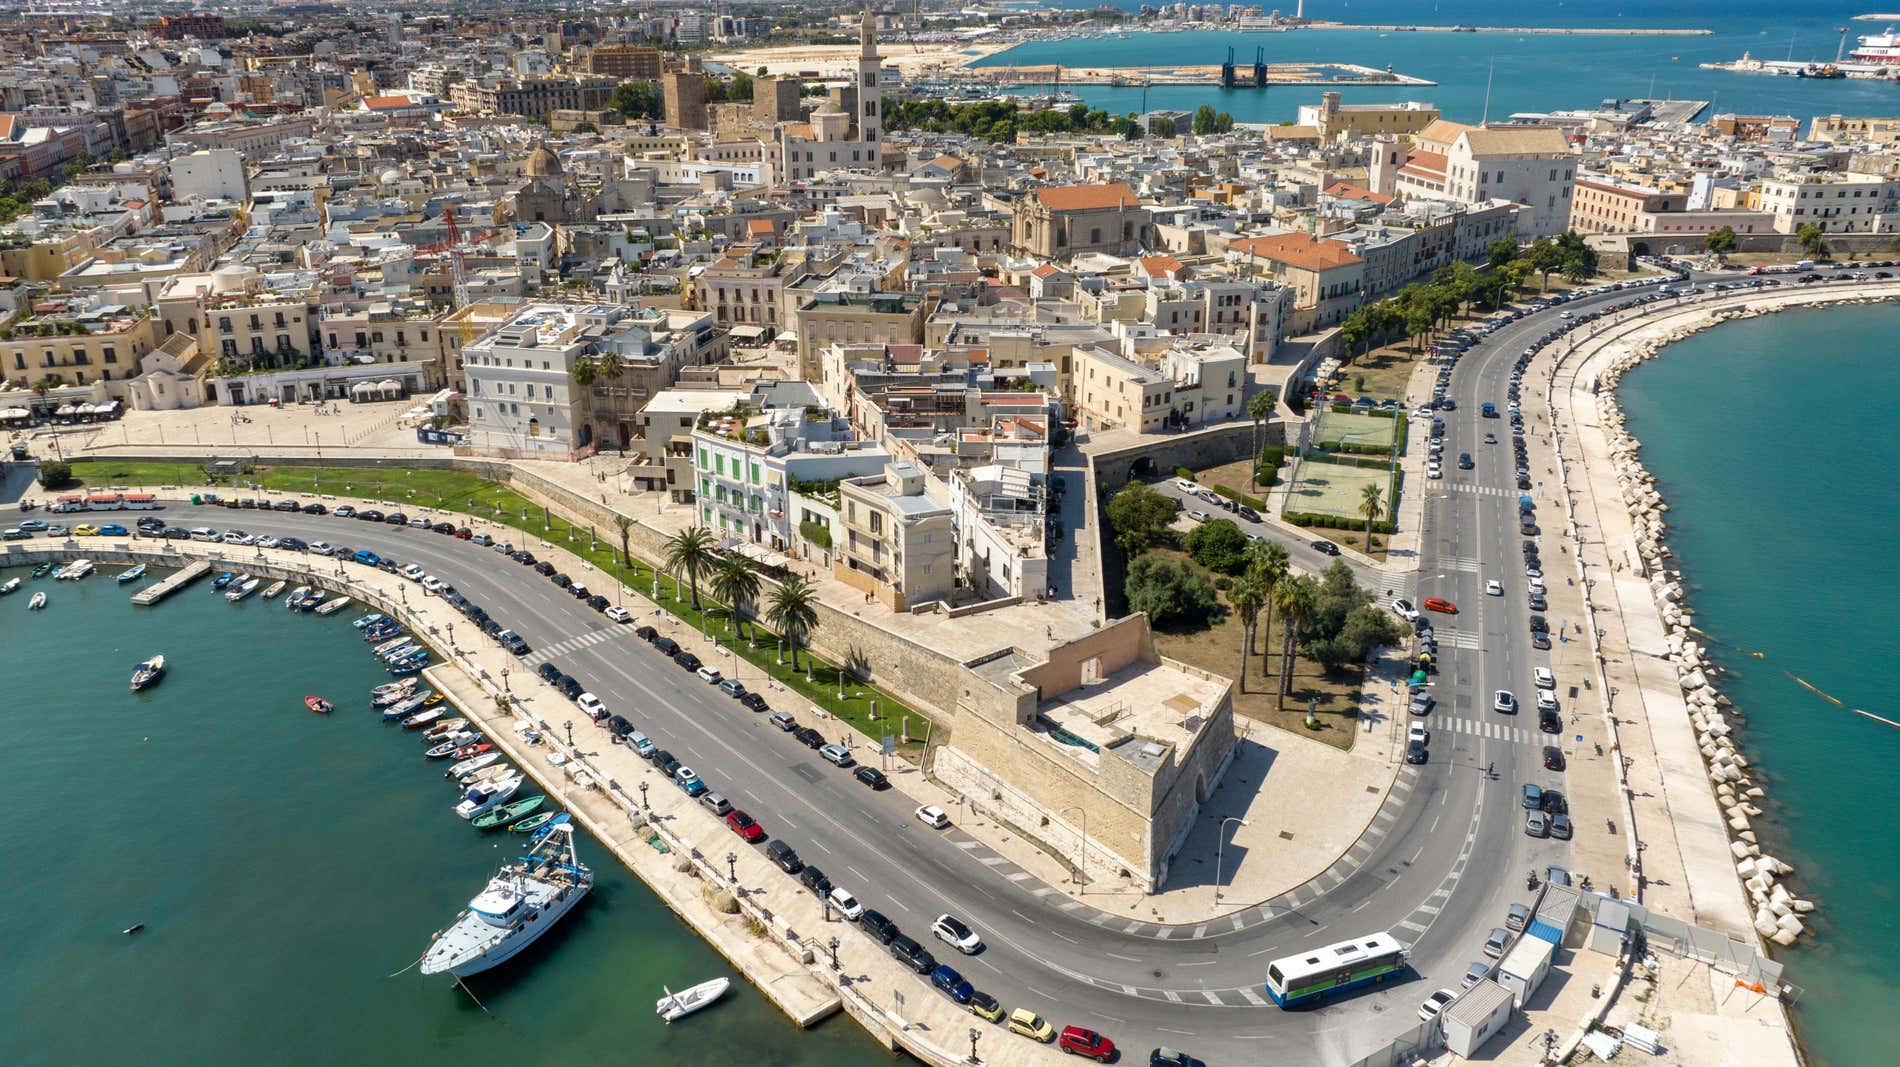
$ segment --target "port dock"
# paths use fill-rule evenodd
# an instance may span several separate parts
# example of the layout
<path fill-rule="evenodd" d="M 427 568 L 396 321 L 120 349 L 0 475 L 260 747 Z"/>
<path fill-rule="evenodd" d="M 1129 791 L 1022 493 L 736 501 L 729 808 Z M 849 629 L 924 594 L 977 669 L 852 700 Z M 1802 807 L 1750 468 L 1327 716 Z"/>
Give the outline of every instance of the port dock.
<path fill-rule="evenodd" d="M 187 586 L 202 578 L 211 571 L 210 563 L 198 559 L 166 578 L 142 589 L 132 595 L 130 599 L 133 604 L 143 606 L 156 604 L 174 592 Z"/>
<path fill-rule="evenodd" d="M 1266 63 L 1257 56 L 1254 63 L 1236 65 L 1231 54 L 1224 64 L 1163 66 L 1074 67 L 1058 64 L 969 67 L 956 71 L 956 80 L 993 86 L 1102 85 L 1129 87 L 1177 85 L 1212 85 L 1230 88 L 1268 88 L 1274 86 L 1353 86 L 1357 85 L 1432 86 L 1437 82 L 1362 65 L 1337 63 Z"/>

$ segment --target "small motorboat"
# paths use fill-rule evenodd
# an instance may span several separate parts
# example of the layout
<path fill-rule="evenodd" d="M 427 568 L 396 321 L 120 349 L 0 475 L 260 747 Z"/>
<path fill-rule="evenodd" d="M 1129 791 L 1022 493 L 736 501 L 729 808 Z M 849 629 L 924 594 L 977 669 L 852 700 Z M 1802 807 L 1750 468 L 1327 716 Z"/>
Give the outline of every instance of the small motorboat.
<path fill-rule="evenodd" d="M 442 693 L 438 692 L 429 695 L 422 705 L 426 708 L 434 707 L 443 702 L 445 698 Z"/>
<path fill-rule="evenodd" d="M 425 759 L 454 758 L 458 759 L 467 758 L 489 750 L 489 746 L 483 745 L 473 740 L 475 735 L 465 733 L 449 735 L 424 752 Z"/>
<path fill-rule="evenodd" d="M 94 569 L 94 564 L 88 559 L 81 558 L 73 561 L 60 571 L 56 577 L 63 580 L 78 581 L 90 575 Z"/>
<path fill-rule="evenodd" d="M 166 662 L 164 656 L 160 654 L 138 664 L 130 679 L 130 689 L 135 692 L 151 686 L 161 679 L 166 669 Z"/>
<path fill-rule="evenodd" d="M 22 581 L 17 576 L 0 585 L 0 595 L 10 594 L 20 588 Z"/>
<path fill-rule="evenodd" d="M 490 751 L 464 759 L 454 764 L 445 772 L 444 777 L 450 779 L 461 779 L 496 763 L 501 757 L 501 753 Z"/>
<path fill-rule="evenodd" d="M 424 697 L 419 694 L 413 694 L 405 699 L 384 709 L 381 714 L 384 721 L 389 721 L 403 719 L 419 711 Z"/>
<path fill-rule="evenodd" d="M 297 586 L 287 595 L 284 603 L 288 610 L 299 610 L 299 605 L 310 593 L 310 586 Z"/>
<path fill-rule="evenodd" d="M 479 830 L 487 830 L 506 825 L 536 812 L 546 801 L 546 796 L 538 795 L 498 806 L 470 820 L 472 826 Z"/>
<path fill-rule="evenodd" d="M 402 720 L 401 725 L 403 729 L 408 730 L 421 728 L 441 718 L 444 713 L 442 708 L 425 708 Z"/>
<path fill-rule="evenodd" d="M 449 753 L 452 759 L 462 760 L 471 758 L 493 750 L 493 744 L 485 741 L 476 740 L 463 743 Z"/>
<path fill-rule="evenodd" d="M 423 736 L 424 742 L 435 742 L 444 740 L 463 730 L 469 724 L 465 718 L 457 718 L 439 722 L 426 731 Z"/>
<path fill-rule="evenodd" d="M 39 610 L 44 608 L 48 601 L 47 595 L 44 591 L 34 592 L 28 603 L 29 610 Z"/>
<path fill-rule="evenodd" d="M 412 640 L 406 640 L 402 643 L 377 655 L 386 662 L 397 662 L 408 658 L 424 648 L 421 644 Z"/>
<path fill-rule="evenodd" d="M 307 613 L 316 609 L 324 601 L 320 592 L 312 591 L 298 600 L 295 606 L 295 610 Z"/>
<path fill-rule="evenodd" d="M 717 1001 L 729 988 L 729 979 L 717 978 L 695 985 L 676 994 L 665 988 L 667 995 L 659 999 L 656 1005 L 656 1011 L 668 1024 L 704 1008 Z"/>
<path fill-rule="evenodd" d="M 237 575 L 233 572 L 221 572 L 212 580 L 212 589 L 216 591 L 222 591 L 237 580 Z"/>
<path fill-rule="evenodd" d="M 372 613 L 360 617 L 352 621 L 352 626 L 360 630 L 379 623 L 388 617 L 381 613 Z"/>
<path fill-rule="evenodd" d="M 278 580 L 262 591 L 261 595 L 264 599 L 268 600 L 276 598 L 283 590 L 288 582 L 282 580 Z"/>
<path fill-rule="evenodd" d="M 422 660 L 413 660 L 390 666 L 387 671 L 392 675 L 400 677 L 418 674 L 426 665 L 426 657 Z"/>
<path fill-rule="evenodd" d="M 371 693 L 372 698 L 379 697 L 389 694 L 407 691 L 414 688 L 417 683 L 417 679 L 405 679 L 400 681 L 381 684 L 372 688 Z"/>
<path fill-rule="evenodd" d="M 310 695 L 304 699 L 305 706 L 311 711 L 323 714 L 329 714 L 334 706 L 328 701 L 318 696 Z"/>
<path fill-rule="evenodd" d="M 257 591 L 261 583 L 260 579 L 254 578 L 249 578 L 240 585 L 235 585 L 226 592 L 225 596 L 228 601 L 234 603 L 241 601 Z"/>
<path fill-rule="evenodd" d="M 461 819 L 470 820 L 507 802 L 525 781 L 522 775 L 514 774 L 469 786 L 454 811 Z"/>
<path fill-rule="evenodd" d="M 531 833 L 541 828 L 555 817 L 555 813 L 549 812 L 541 812 L 521 821 L 515 823 L 509 827 L 510 831 L 516 833 Z"/>
<path fill-rule="evenodd" d="M 499 762 L 460 777 L 457 781 L 458 787 L 465 789 L 484 782 L 495 781 L 516 773 L 510 765 L 504 762 Z"/>
<path fill-rule="evenodd" d="M 29 577 L 32 579 L 38 579 L 46 576 L 52 573 L 56 565 L 51 562 L 43 562 L 31 571 Z"/>
<path fill-rule="evenodd" d="M 364 641 L 372 644 L 403 635 L 406 632 L 402 626 L 394 623 L 382 623 L 365 629 L 363 636 Z"/>
<path fill-rule="evenodd" d="M 321 604 L 315 608 L 317 614 L 323 616 L 331 615 L 349 605 L 352 601 L 347 597 L 338 597 Z"/>
<path fill-rule="evenodd" d="M 373 646 L 372 654 L 382 656 L 406 645 L 412 643 L 410 638 L 404 637 L 393 637 L 380 644 Z"/>
<path fill-rule="evenodd" d="M 135 581 L 144 576 L 147 571 L 147 565 L 139 564 L 117 575 L 116 581 L 121 584 Z"/>

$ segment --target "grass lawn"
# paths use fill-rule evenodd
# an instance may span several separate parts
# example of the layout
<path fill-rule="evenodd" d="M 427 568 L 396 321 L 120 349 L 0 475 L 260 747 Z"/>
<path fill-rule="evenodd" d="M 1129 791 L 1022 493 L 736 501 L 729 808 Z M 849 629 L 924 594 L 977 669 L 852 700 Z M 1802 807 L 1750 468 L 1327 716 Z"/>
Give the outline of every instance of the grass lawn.
<path fill-rule="evenodd" d="M 1247 658 L 1245 688 L 1235 687 L 1233 704 L 1236 715 L 1304 734 L 1341 749 L 1350 749 L 1355 741 L 1359 694 L 1366 670 L 1361 665 L 1330 672 L 1314 661 L 1295 655 L 1291 689 L 1282 709 L 1275 696 L 1279 682 L 1280 644 L 1283 630 L 1276 617 L 1270 635 L 1256 628 L 1254 650 Z M 1230 609 L 1212 626 L 1155 628 L 1156 648 L 1163 655 L 1236 680 L 1240 668 L 1241 622 Z M 1318 729 L 1308 729 L 1304 721 L 1309 699 L 1317 698 Z M 1185 554 L 1160 549 L 1185 560 Z"/>
<path fill-rule="evenodd" d="M 704 611 L 693 608 L 691 589 L 678 590 L 669 576 L 661 575 L 655 592 L 655 569 L 640 561 L 621 562 L 617 530 L 593 530 L 570 522 L 504 486 L 459 471 L 289 467 L 256 469 L 236 480 L 284 493 L 335 494 L 462 511 L 513 527 L 537 539 L 556 542 L 615 579 L 650 596 L 661 608 L 733 649 L 751 665 L 739 678 L 754 688 L 760 672 L 769 674 L 809 705 L 816 705 L 876 741 L 898 730 L 908 712 L 913 741 L 897 745 L 897 752 L 913 763 L 920 759 L 927 719 L 875 686 L 857 681 L 837 666 L 800 651 L 800 671 L 780 662 L 776 635 L 759 628 L 756 648 L 728 631 L 727 610 L 700 591 Z M 112 460 L 84 460 L 73 463 L 74 476 L 91 485 L 209 485 L 201 467 L 193 463 L 130 463 Z M 805 706 L 776 706 L 809 720 Z M 842 673 L 844 698 L 838 698 Z"/>
<path fill-rule="evenodd" d="M 1209 487 L 1224 486 L 1246 496 L 1264 497 L 1269 488 L 1264 484 L 1250 485 L 1249 480 L 1254 464 L 1251 460 L 1241 460 L 1195 472 L 1195 480 L 1198 484 Z"/>

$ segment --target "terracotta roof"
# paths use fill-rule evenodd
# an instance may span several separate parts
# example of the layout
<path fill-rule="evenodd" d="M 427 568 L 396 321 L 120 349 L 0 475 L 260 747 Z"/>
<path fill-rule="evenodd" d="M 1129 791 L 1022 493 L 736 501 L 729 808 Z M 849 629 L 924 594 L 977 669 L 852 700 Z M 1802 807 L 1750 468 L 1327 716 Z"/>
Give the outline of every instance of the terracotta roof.
<path fill-rule="evenodd" d="M 1112 209 L 1127 206 L 1139 206 L 1139 196 L 1125 183 L 1118 182 L 1096 185 L 1039 188 L 1035 194 L 1041 205 L 1052 211 L 1084 211 Z"/>
<path fill-rule="evenodd" d="M 0 140 L 12 140 L 16 134 L 17 116 L 10 114 L 0 114 Z"/>
<path fill-rule="evenodd" d="M 784 126 L 783 130 L 786 136 L 807 140 L 815 139 L 814 127 L 809 123 L 789 123 Z"/>
<path fill-rule="evenodd" d="M 1417 134 L 1417 141 L 1443 144 L 1447 146 L 1456 141 L 1459 136 L 1475 128 L 1467 125 L 1440 118 L 1432 121 Z"/>
<path fill-rule="evenodd" d="M 1058 268 L 1051 264 L 1046 263 L 1037 267 L 1032 273 L 1036 277 L 1045 279 L 1062 273 Z"/>
<path fill-rule="evenodd" d="M 364 105 L 372 110 L 380 108 L 398 108 L 411 106 L 414 102 L 409 96 L 403 95 L 380 95 L 364 97 Z"/>
<path fill-rule="evenodd" d="M 1325 194 L 1343 199 L 1364 200 L 1382 204 L 1391 204 L 1396 198 L 1392 196 L 1377 193 L 1365 187 L 1350 182 L 1340 181 L 1334 183 L 1325 190 Z"/>
<path fill-rule="evenodd" d="M 962 160 L 953 155 L 945 154 L 937 157 L 929 162 L 941 168 L 954 171 L 962 166 Z"/>
<path fill-rule="evenodd" d="M 775 232 L 775 227 L 771 219 L 749 219 L 747 223 L 748 234 L 771 234 Z"/>
<path fill-rule="evenodd" d="M 1465 131 L 1465 138 L 1473 155 L 1520 154 L 1567 154 L 1570 145 L 1562 131 L 1552 127 L 1531 127 L 1527 128 L 1476 128 Z"/>
<path fill-rule="evenodd" d="M 1238 240 L 1229 246 L 1244 255 L 1266 259 L 1313 271 L 1324 271 L 1363 262 L 1345 243 L 1330 239 L 1319 239 L 1305 233 L 1289 233 Z"/>
<path fill-rule="evenodd" d="M 1151 277 L 1171 276 L 1185 270 L 1184 265 L 1175 257 L 1171 255 L 1161 255 L 1142 258 L 1139 262 L 1142 270 Z"/>

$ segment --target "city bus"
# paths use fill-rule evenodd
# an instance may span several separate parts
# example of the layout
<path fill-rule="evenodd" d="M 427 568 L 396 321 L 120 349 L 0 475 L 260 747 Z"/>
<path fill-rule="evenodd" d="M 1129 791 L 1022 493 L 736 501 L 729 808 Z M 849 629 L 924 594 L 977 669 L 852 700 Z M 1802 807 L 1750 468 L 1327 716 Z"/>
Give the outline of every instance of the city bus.
<path fill-rule="evenodd" d="M 1404 947 L 1388 933 L 1380 932 L 1326 946 L 1274 961 L 1269 965 L 1266 992 L 1276 1005 L 1285 1009 L 1319 1003 L 1325 998 L 1368 985 L 1381 983 L 1407 966 Z"/>

